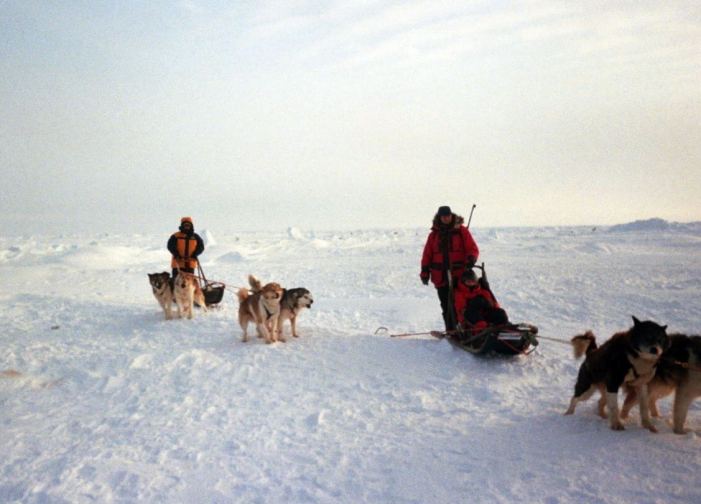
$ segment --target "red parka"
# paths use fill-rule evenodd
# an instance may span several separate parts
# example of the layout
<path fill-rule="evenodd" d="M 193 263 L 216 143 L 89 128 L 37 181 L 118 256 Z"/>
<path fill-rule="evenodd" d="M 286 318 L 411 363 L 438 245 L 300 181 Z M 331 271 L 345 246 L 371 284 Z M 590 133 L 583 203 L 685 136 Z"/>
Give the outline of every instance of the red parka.
<path fill-rule="evenodd" d="M 473 311 L 473 317 L 481 319 L 484 318 L 484 312 L 488 310 L 500 307 L 493 295 L 489 290 L 482 288 L 479 284 L 470 290 L 463 282 L 458 282 L 454 291 L 454 304 L 459 324 L 464 324 L 466 309 Z M 480 330 L 487 327 L 488 323 L 484 320 L 480 320 L 473 325 L 473 330 Z"/>
<path fill-rule="evenodd" d="M 464 219 L 460 216 L 454 214 L 451 225 L 443 226 L 438 216 L 435 217 L 431 231 L 427 239 L 422 256 L 420 278 L 425 279 L 430 278 L 436 288 L 447 285 L 446 271 L 450 270 L 456 285 L 467 265 L 472 265 L 477 261 L 479 254 L 479 249 L 470 232 L 463 224 Z"/>

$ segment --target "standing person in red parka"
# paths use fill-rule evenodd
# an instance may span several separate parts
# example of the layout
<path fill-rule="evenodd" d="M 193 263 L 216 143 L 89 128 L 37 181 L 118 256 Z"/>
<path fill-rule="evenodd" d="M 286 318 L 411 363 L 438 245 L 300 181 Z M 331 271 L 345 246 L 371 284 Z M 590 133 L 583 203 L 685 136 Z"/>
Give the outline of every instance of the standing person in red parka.
<path fill-rule="evenodd" d="M 432 228 L 425 245 L 421 262 L 421 279 L 425 286 L 430 279 L 437 290 L 446 330 L 450 331 L 455 329 L 456 321 L 451 294 L 451 286 L 458 282 L 466 268 L 472 268 L 479 257 L 479 250 L 477 245 L 468 229 L 463 225 L 464 221 L 463 217 L 453 214 L 449 206 L 441 206 L 434 217 Z"/>

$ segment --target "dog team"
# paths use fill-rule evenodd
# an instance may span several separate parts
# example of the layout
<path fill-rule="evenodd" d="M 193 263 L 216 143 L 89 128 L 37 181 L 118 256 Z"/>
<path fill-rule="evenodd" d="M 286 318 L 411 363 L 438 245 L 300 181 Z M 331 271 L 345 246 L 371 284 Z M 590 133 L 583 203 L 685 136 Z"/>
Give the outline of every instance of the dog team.
<path fill-rule="evenodd" d="M 691 403 L 701 395 L 701 337 L 666 333 L 666 327 L 651 321 L 641 321 L 633 316 L 633 326 L 626 331 L 618 332 L 599 347 L 591 330 L 572 338 L 575 358 L 586 357 L 579 370 L 570 404 L 565 414 L 572 415 L 578 403 L 586 400 L 599 390 L 598 415 L 608 420 L 611 430 L 624 430 L 623 422 L 637 402 L 642 426 L 652 432 L 658 432 L 649 415 L 660 417 L 656 404 L 659 399 L 674 393 L 673 406 L 673 431 L 679 435 L 685 432 L 684 426 Z M 243 332 L 242 342 L 248 341 L 248 325 L 254 323 L 258 337 L 264 338 L 266 343 L 285 342 L 283 327 L 285 321 L 290 320 L 292 337 L 297 337 L 296 320 L 303 308 L 311 308 L 313 301 L 310 291 L 304 288 L 285 289 L 275 282 L 263 283 L 252 275 L 248 275 L 249 289 L 238 289 L 237 296 L 239 301 L 238 320 Z M 148 275 L 153 292 L 164 312 L 166 319 L 172 319 L 172 303 L 176 304 L 178 317 L 192 318 L 194 302 L 206 311 L 205 299 L 194 269 L 197 265 L 197 257 L 204 249 L 203 240 L 195 233 L 191 217 L 182 217 L 179 232 L 173 234 L 167 244 L 172 256 L 173 276 L 166 272 Z M 618 393 L 622 388 L 625 394 L 622 410 L 618 405 Z M 436 219 L 441 218 L 441 212 L 449 216 L 449 207 L 440 207 Z M 422 268 L 422 280 L 426 280 L 427 268 Z M 470 256 L 469 260 L 473 265 L 476 258 Z"/>
<path fill-rule="evenodd" d="M 149 280 L 154 296 L 163 310 L 166 320 L 173 319 L 172 304 L 176 303 L 177 317 L 193 319 L 194 303 L 207 312 L 205 297 L 195 270 L 198 266 L 198 257 L 205 249 L 203 239 L 194 231 L 194 225 L 191 217 L 183 217 L 178 231 L 169 238 L 167 247 L 171 254 L 172 277 L 168 272 L 148 274 Z M 292 337 L 298 337 L 296 323 L 299 313 L 305 308 L 312 308 L 313 298 L 309 290 L 301 287 L 290 289 L 284 289 L 277 283 L 271 282 L 264 285 L 252 274 L 248 278 L 250 289 L 239 289 L 237 295 L 239 302 L 238 320 L 243 332 L 242 342 L 248 341 L 248 325 L 254 323 L 258 337 L 264 338 L 266 343 L 285 342 L 283 327 L 285 320 L 290 322 Z"/>
<path fill-rule="evenodd" d="M 586 400 L 599 390 L 598 412 L 601 417 L 608 420 L 611 430 L 624 430 L 622 421 L 628 417 L 630 411 L 637 402 L 642 426 L 652 432 L 658 432 L 649 415 L 660 417 L 656 404 L 659 399 L 674 393 L 673 404 L 673 429 L 676 434 L 686 433 L 684 426 L 691 403 L 701 395 L 701 335 L 667 334 L 666 327 L 651 321 L 640 321 L 633 316 L 633 325 L 629 330 L 617 333 L 599 347 L 596 342 L 594 334 L 590 331 L 572 338 L 575 357 L 586 356 L 579 370 L 574 390 L 566 415 L 573 414 L 578 403 Z M 618 392 L 621 388 L 626 393 L 621 411 L 618 406 Z"/>

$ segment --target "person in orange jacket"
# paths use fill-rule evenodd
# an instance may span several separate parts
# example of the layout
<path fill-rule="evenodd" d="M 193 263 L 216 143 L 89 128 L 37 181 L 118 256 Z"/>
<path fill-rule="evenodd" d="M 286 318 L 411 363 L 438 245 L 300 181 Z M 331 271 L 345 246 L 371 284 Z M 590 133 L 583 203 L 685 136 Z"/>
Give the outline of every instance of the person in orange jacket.
<path fill-rule="evenodd" d="M 420 277 L 424 285 L 428 285 L 429 278 L 437 290 L 440 303 L 446 331 L 454 330 L 456 322 L 453 311 L 453 301 L 450 297 L 450 284 L 454 281 L 453 287 L 458 283 L 465 268 L 472 268 L 479 257 L 479 249 L 470 232 L 464 225 L 464 218 L 453 213 L 449 206 L 440 206 L 434 217 L 432 227 L 423 250 Z"/>
<path fill-rule="evenodd" d="M 490 325 L 508 324 L 508 317 L 505 311 L 499 305 L 488 286 L 480 283 L 473 269 L 466 269 L 454 292 L 455 298 L 455 308 L 460 326 L 474 334 L 486 328 Z"/>
<path fill-rule="evenodd" d="M 178 269 L 185 272 L 194 274 L 198 264 L 198 257 L 204 250 L 204 243 L 202 239 L 194 230 L 193 221 L 191 217 L 182 217 L 178 233 L 174 233 L 168 240 L 167 247 L 172 255 L 171 266 L 173 269 L 173 279 L 177 274 Z"/>

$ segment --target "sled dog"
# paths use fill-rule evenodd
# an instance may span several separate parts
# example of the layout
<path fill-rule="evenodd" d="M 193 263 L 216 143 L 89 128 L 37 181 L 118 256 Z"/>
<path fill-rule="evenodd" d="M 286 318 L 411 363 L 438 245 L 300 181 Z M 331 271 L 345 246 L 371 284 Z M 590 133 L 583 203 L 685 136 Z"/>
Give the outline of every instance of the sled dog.
<path fill-rule="evenodd" d="M 701 396 L 701 335 L 689 336 L 682 334 L 674 334 L 669 336 L 670 342 L 669 348 L 663 352 L 657 367 L 655 375 L 648 385 L 648 403 L 652 416 L 656 417 L 660 416 L 656 401 L 674 392 L 673 409 L 673 429 L 676 434 L 683 434 L 687 432 L 684 427 L 690 405 L 697 398 Z M 634 405 L 637 398 L 636 389 L 626 386 L 626 397 L 621 412 L 621 418 L 627 418 L 629 411 Z"/>
<path fill-rule="evenodd" d="M 280 311 L 280 300 L 284 289 L 278 284 L 273 282 L 261 286 L 259 281 L 253 275 L 249 275 L 249 282 L 252 291 L 244 288 L 238 290 L 237 295 L 239 302 L 238 320 L 243 332 L 242 342 L 248 341 L 247 327 L 249 323 L 255 323 L 259 337 L 264 337 L 267 344 L 277 340 L 277 328 Z"/>
<path fill-rule="evenodd" d="M 291 327 L 291 333 L 294 338 L 299 336 L 296 330 L 296 320 L 301 311 L 305 308 L 311 309 L 313 302 L 313 298 L 311 293 L 307 288 L 284 289 L 280 305 L 280 312 L 278 320 L 278 325 L 279 337 L 281 341 L 285 341 L 284 336 L 284 322 L 289 319 Z"/>
<path fill-rule="evenodd" d="M 173 289 L 171 282 L 170 273 L 167 272 L 148 274 L 149 280 L 154 296 L 163 310 L 165 315 L 165 319 L 168 320 L 172 319 L 172 304 L 174 300 Z"/>
<path fill-rule="evenodd" d="M 178 317 L 182 318 L 183 314 L 189 319 L 193 319 L 194 305 L 195 300 L 203 311 L 207 311 L 204 295 L 202 291 L 197 278 L 191 274 L 179 271 L 176 276 L 174 282 L 173 294 L 176 302 Z"/>
<path fill-rule="evenodd" d="M 605 408 L 608 408 L 608 418 L 611 429 L 623 431 L 624 427 L 619 416 L 618 401 L 618 389 L 624 385 L 633 387 L 638 395 L 642 426 L 653 432 L 658 432 L 650 418 L 648 407 L 648 397 L 647 384 L 653 378 L 657 364 L 662 353 L 669 345 L 669 339 L 666 333 L 666 327 L 651 321 L 640 321 L 633 316 L 634 325 L 629 330 L 615 334 L 601 346 L 597 348 L 595 337 L 591 331 L 571 339 L 577 359 L 586 353 L 586 359 L 580 367 L 573 395 L 566 415 L 573 414 L 578 403 L 591 397 L 595 391 L 599 390 L 602 396 L 599 402 L 599 415 L 606 419 Z"/>

